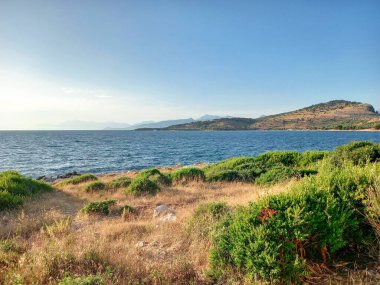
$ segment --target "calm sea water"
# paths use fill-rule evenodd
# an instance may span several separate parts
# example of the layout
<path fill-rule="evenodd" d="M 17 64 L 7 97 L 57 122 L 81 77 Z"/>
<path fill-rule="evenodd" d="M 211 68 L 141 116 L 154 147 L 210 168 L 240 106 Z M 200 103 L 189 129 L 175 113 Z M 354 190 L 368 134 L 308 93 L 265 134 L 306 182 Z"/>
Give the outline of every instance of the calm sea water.
<path fill-rule="evenodd" d="M 15 169 L 26 175 L 34 177 L 43 175 L 54 176 L 72 171 L 99 173 L 115 172 L 149 167 L 174 165 L 178 164 L 189 165 L 201 162 L 215 162 L 229 157 L 247 155 L 254 155 L 273 150 L 295 150 L 299 151 L 312 150 L 329 150 L 354 140 L 369 140 L 375 142 L 380 142 L 380 132 L 336 132 L 304 131 L 229 131 L 207 132 L 187 131 L 28 131 L 0 131 L 0 170 Z"/>

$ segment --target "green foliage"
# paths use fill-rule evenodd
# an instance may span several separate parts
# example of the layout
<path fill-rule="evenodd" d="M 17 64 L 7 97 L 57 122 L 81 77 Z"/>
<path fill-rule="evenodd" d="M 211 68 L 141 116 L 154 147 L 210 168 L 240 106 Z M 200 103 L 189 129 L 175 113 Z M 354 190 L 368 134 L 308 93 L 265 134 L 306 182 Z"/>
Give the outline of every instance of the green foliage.
<path fill-rule="evenodd" d="M 22 205 L 23 201 L 23 199 L 19 196 L 15 196 L 11 194 L 6 191 L 0 191 L 0 211 L 7 209 L 12 209 L 16 208 L 21 205 Z"/>
<path fill-rule="evenodd" d="M 185 183 L 193 181 L 203 181 L 205 180 L 205 176 L 204 171 L 198 168 L 190 167 L 185 167 L 171 173 L 171 178 L 173 182 L 178 183 Z"/>
<path fill-rule="evenodd" d="M 299 153 L 294 151 L 276 151 L 272 152 L 268 152 L 255 157 L 246 157 L 232 158 L 210 165 L 204 169 L 208 181 L 242 181 L 253 182 L 264 173 L 274 168 L 285 167 L 290 168 L 294 168 L 297 166 L 299 159 L 303 156 Z"/>
<path fill-rule="evenodd" d="M 150 168 L 152 169 L 147 169 L 140 172 L 135 178 L 136 179 L 142 179 L 147 178 L 149 179 L 157 184 L 164 185 L 168 185 L 172 182 L 171 181 L 170 177 L 162 173 L 157 169 L 155 168 Z"/>
<path fill-rule="evenodd" d="M 380 144 L 374 144 L 370 142 L 366 141 L 355 141 L 348 144 L 338 147 L 332 152 L 331 157 L 331 163 L 336 166 L 343 165 L 345 162 L 350 161 L 357 165 L 363 165 L 367 162 L 374 162 L 380 160 Z"/>
<path fill-rule="evenodd" d="M 227 272 L 229 268 L 233 268 L 249 278 L 257 276 L 268 282 L 297 283 L 306 273 L 306 260 L 317 261 L 326 258 L 328 254 L 332 256 L 341 249 L 355 248 L 355 245 L 363 245 L 367 239 L 373 238 L 373 229 L 368 227 L 368 222 L 363 214 L 368 189 L 373 189 L 378 175 L 371 164 L 364 167 L 347 164 L 341 168 L 337 168 L 325 162 L 320 171 L 320 175 L 306 178 L 302 182 L 297 184 L 287 193 L 269 197 L 239 209 L 225 219 L 219 227 L 219 235 L 214 238 L 211 260 L 212 275 L 217 279 Z"/>
<path fill-rule="evenodd" d="M 207 238 L 211 237 L 214 229 L 215 224 L 223 218 L 230 213 L 230 210 L 225 203 L 219 202 L 212 202 L 210 203 L 202 204 L 197 207 L 194 212 L 188 224 L 188 229 L 191 234 L 197 238 Z"/>
<path fill-rule="evenodd" d="M 94 175 L 90 173 L 88 173 L 82 175 L 66 179 L 63 180 L 58 183 L 59 186 L 70 185 L 75 185 L 80 184 L 86 182 L 98 180 L 98 178 Z"/>
<path fill-rule="evenodd" d="M 282 166 L 277 166 L 273 168 L 264 173 L 263 173 L 257 178 L 255 182 L 262 185 L 268 184 L 272 184 L 290 179 L 291 178 L 297 176 L 298 172 L 293 170 L 293 169 L 288 167 Z"/>
<path fill-rule="evenodd" d="M 97 201 L 93 202 L 89 202 L 86 206 L 81 209 L 81 212 L 87 214 L 91 214 L 108 215 L 110 212 L 110 206 L 112 206 L 116 204 L 116 200 L 110 199 L 109 200 Z"/>
<path fill-rule="evenodd" d="M 48 184 L 44 182 L 25 177 L 15 171 L 6 171 L 0 173 L 0 210 L 11 209 L 15 208 L 21 205 L 24 197 L 33 195 L 42 192 L 51 191 L 52 187 Z"/>
<path fill-rule="evenodd" d="M 99 181 L 94 181 L 84 186 L 84 188 L 83 188 L 85 192 L 90 192 L 104 190 L 106 189 L 106 185 L 103 182 Z"/>
<path fill-rule="evenodd" d="M 307 151 L 302 153 L 298 161 L 298 165 L 303 167 L 312 165 L 321 160 L 326 156 L 328 155 L 328 152 L 326 151 Z"/>
<path fill-rule="evenodd" d="M 108 187 L 112 189 L 123 188 L 123 187 L 127 187 L 131 184 L 132 180 L 131 178 L 127 177 L 120 177 L 115 179 L 110 182 Z"/>
<path fill-rule="evenodd" d="M 133 195 L 138 196 L 146 194 L 154 195 L 155 194 L 159 191 L 159 187 L 158 184 L 147 177 L 136 177 L 128 187 L 125 192 L 128 194 L 132 194 Z"/>
<path fill-rule="evenodd" d="M 73 277 L 70 275 L 68 275 L 60 281 L 59 281 L 58 285 L 105 285 L 105 283 L 101 277 L 102 276 L 96 275 L 91 275 L 80 277 Z"/>

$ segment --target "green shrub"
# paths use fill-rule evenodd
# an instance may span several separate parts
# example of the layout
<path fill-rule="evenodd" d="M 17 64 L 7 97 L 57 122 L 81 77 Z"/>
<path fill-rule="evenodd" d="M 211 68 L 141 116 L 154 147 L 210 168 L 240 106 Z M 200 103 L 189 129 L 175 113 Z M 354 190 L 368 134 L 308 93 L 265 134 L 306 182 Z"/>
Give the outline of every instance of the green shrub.
<path fill-rule="evenodd" d="M 211 238 L 216 223 L 218 222 L 227 215 L 228 215 L 230 211 L 226 204 L 221 202 L 212 202 L 210 203 L 202 204 L 197 207 L 194 212 L 188 224 L 188 229 L 191 234 L 197 238 Z"/>
<path fill-rule="evenodd" d="M 173 182 L 178 183 L 185 183 L 193 181 L 203 181 L 205 180 L 205 176 L 204 171 L 198 168 L 190 167 L 185 167 L 171 173 L 171 178 Z"/>
<path fill-rule="evenodd" d="M 25 177 L 15 171 L 6 171 L 0 173 L 0 210 L 11 209 L 15 208 L 21 205 L 23 201 L 23 197 L 30 196 L 42 192 L 51 191 L 52 187 L 48 184 L 44 182 Z"/>
<path fill-rule="evenodd" d="M 284 181 L 289 179 L 298 175 L 298 172 L 288 167 L 281 166 L 277 166 L 262 174 L 257 178 L 255 182 L 262 185 L 268 184 L 272 184 Z"/>
<path fill-rule="evenodd" d="M 240 272 L 248 278 L 258 277 L 272 283 L 298 283 L 306 273 L 306 262 L 322 260 L 344 248 L 351 249 L 358 245 L 366 244 L 366 240 L 373 238 L 373 230 L 369 228 L 363 213 L 366 190 L 373 187 L 376 176 L 369 166 L 365 168 L 347 165 L 343 168 L 334 168 L 327 164 L 322 167 L 320 176 L 313 176 L 296 185 L 288 193 L 268 197 L 250 205 L 239 209 L 225 219 L 218 228 L 219 235 L 214 238 L 214 244 L 211 255 L 211 263 L 212 273 L 216 279 L 222 278 L 229 268 Z"/>
<path fill-rule="evenodd" d="M 234 181 L 238 181 L 242 180 L 239 174 L 239 172 L 231 170 L 226 170 L 228 171 L 224 171 L 208 173 L 207 180 L 211 182 L 224 181 L 230 182 Z"/>
<path fill-rule="evenodd" d="M 133 180 L 126 190 L 127 195 L 128 194 L 132 194 L 137 196 L 147 194 L 155 195 L 159 190 L 159 187 L 157 183 L 153 181 L 146 177 L 138 177 Z"/>
<path fill-rule="evenodd" d="M 328 152 L 326 151 L 307 151 L 302 153 L 301 153 L 300 157 L 298 161 L 298 165 L 303 167 L 313 165 L 317 162 L 321 160 L 326 156 L 328 155 Z"/>
<path fill-rule="evenodd" d="M 113 180 L 109 183 L 109 188 L 114 189 L 127 187 L 131 184 L 132 180 L 131 178 L 127 177 L 121 177 Z"/>
<path fill-rule="evenodd" d="M 147 178 L 156 183 L 162 185 L 169 185 L 171 182 L 170 177 L 162 173 L 157 169 L 155 168 L 150 168 L 152 169 L 147 169 L 140 172 L 135 178 L 136 179 L 140 179 Z"/>
<path fill-rule="evenodd" d="M 82 213 L 89 214 L 94 214 L 107 215 L 111 212 L 110 211 L 109 207 L 114 205 L 116 204 L 116 200 L 103 200 L 105 201 L 100 201 L 90 202 L 84 207 L 81 210 Z"/>
<path fill-rule="evenodd" d="M 84 188 L 83 188 L 85 192 L 90 192 L 102 190 L 106 189 L 106 185 L 103 182 L 99 181 L 94 181 L 84 186 Z"/>
<path fill-rule="evenodd" d="M 91 275 L 80 277 L 73 277 L 70 275 L 68 275 L 60 281 L 59 281 L 58 285 L 105 285 L 105 283 L 102 278 L 98 275 Z"/>
<path fill-rule="evenodd" d="M 80 184 L 85 182 L 94 181 L 98 180 L 98 177 L 90 173 L 89 173 L 66 179 L 63 180 L 57 183 L 61 186 L 68 185 L 75 185 Z"/>
<path fill-rule="evenodd" d="M 49 191 L 53 188 L 47 183 L 29 178 L 23 176 L 17 172 L 13 171 L 6 171 L 0 173 L 0 191 L 6 191 L 12 195 L 19 196 L 30 196 L 37 193 L 42 192 Z"/>
<path fill-rule="evenodd" d="M 23 201 L 23 200 L 20 196 L 16 196 L 12 195 L 6 191 L 0 191 L 0 211 L 8 209 L 12 209 L 16 208 L 21 205 L 22 205 Z"/>
<path fill-rule="evenodd" d="M 366 141 L 355 141 L 348 144 L 338 147 L 332 152 L 331 157 L 331 163 L 336 166 L 343 165 L 345 162 L 350 161 L 357 165 L 363 165 L 367 162 L 374 162 L 380 160 L 380 144 L 374 144 L 370 142 Z"/>

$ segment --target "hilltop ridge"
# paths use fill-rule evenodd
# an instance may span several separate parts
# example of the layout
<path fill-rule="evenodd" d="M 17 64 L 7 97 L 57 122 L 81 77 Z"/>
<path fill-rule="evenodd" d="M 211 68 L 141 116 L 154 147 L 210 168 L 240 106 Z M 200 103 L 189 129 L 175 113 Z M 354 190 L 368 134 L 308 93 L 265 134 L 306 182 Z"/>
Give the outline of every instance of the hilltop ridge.
<path fill-rule="evenodd" d="M 317 104 L 297 110 L 279 114 L 266 116 L 254 119 L 252 118 L 224 118 L 200 122 L 195 122 L 170 126 L 162 129 L 169 130 L 287 130 L 291 129 L 298 130 L 347 130 L 370 129 L 380 129 L 380 116 L 371 104 L 341 100 L 334 100 L 328 102 Z"/>

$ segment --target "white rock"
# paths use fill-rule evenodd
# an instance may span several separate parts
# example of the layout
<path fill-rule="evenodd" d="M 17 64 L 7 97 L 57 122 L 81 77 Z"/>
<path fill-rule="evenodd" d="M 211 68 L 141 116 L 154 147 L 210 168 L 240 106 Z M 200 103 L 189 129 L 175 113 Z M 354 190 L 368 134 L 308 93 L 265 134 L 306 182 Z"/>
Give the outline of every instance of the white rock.
<path fill-rule="evenodd" d="M 153 218 L 154 216 L 154 218 L 165 215 L 168 213 L 174 213 L 174 211 L 170 209 L 167 205 L 163 204 L 158 206 L 154 209 Z"/>
<path fill-rule="evenodd" d="M 176 216 L 175 213 L 171 212 L 169 213 L 168 213 L 165 215 L 161 217 L 160 218 L 161 221 L 174 221 L 176 220 Z"/>
<path fill-rule="evenodd" d="M 135 246 L 137 247 L 141 247 L 139 248 L 146 246 L 148 243 L 145 241 L 140 241 L 138 242 L 137 242 Z"/>

